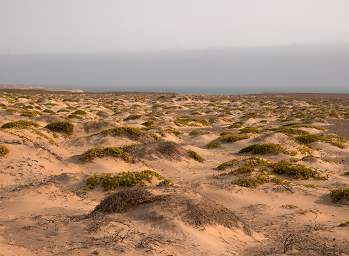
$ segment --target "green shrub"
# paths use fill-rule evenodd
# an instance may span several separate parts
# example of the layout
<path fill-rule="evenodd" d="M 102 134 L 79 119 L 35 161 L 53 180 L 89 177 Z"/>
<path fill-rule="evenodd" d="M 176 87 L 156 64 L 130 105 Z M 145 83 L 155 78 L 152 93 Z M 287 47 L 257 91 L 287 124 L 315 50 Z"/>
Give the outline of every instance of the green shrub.
<path fill-rule="evenodd" d="M 296 141 L 301 144 L 308 145 L 315 142 L 323 142 L 331 144 L 340 148 L 345 148 L 346 146 L 345 142 L 347 141 L 343 138 L 337 136 L 323 135 L 318 135 L 310 134 L 308 135 L 304 135 L 296 137 Z"/>
<path fill-rule="evenodd" d="M 229 128 L 241 128 L 243 124 L 242 122 L 236 122 L 231 125 L 227 127 Z"/>
<path fill-rule="evenodd" d="M 260 173 L 258 176 L 254 177 L 242 178 L 235 181 L 232 183 L 243 187 L 252 187 L 254 188 L 258 186 L 269 182 L 270 180 L 270 178 L 268 174 L 266 173 Z"/>
<path fill-rule="evenodd" d="M 21 113 L 21 116 L 30 117 L 34 117 L 39 115 L 41 113 L 37 111 L 25 111 Z"/>
<path fill-rule="evenodd" d="M 50 131 L 60 133 L 64 133 L 69 135 L 73 133 L 74 125 L 71 123 L 67 121 L 56 121 L 58 122 L 53 122 L 45 126 L 45 128 L 49 129 Z"/>
<path fill-rule="evenodd" d="M 2 157 L 8 154 L 9 152 L 9 150 L 6 146 L 0 145 L 0 157 Z"/>
<path fill-rule="evenodd" d="M 72 115 L 85 115 L 88 113 L 82 110 L 77 110 L 73 112 Z"/>
<path fill-rule="evenodd" d="M 148 128 L 155 128 L 155 121 L 154 120 L 151 120 L 147 121 L 141 124 L 144 126 Z"/>
<path fill-rule="evenodd" d="M 242 133 L 258 133 L 260 132 L 258 128 L 254 127 L 246 127 L 244 128 L 243 128 L 239 130 L 241 134 Z"/>
<path fill-rule="evenodd" d="M 282 153 L 286 153 L 286 151 L 282 146 L 278 144 L 274 144 L 270 143 L 271 144 L 254 144 L 246 147 L 240 150 L 239 153 L 249 153 L 262 155 L 271 154 L 275 155 L 276 154 Z"/>
<path fill-rule="evenodd" d="M 178 117 L 177 119 L 176 117 L 175 123 L 176 125 L 181 127 L 184 126 L 208 126 L 209 124 L 209 122 L 207 120 L 199 118 L 189 117 Z"/>
<path fill-rule="evenodd" d="M 154 171 L 148 170 L 136 172 L 124 172 L 112 175 L 113 174 L 94 175 L 90 177 L 86 180 L 86 188 L 93 189 L 100 185 L 106 191 L 110 190 L 114 190 L 120 187 L 130 187 L 138 185 L 144 185 L 146 182 L 151 183 L 152 179 L 155 178 L 160 181 L 161 185 L 172 185 L 172 182 Z"/>
<path fill-rule="evenodd" d="M 196 152 L 192 150 L 188 150 L 188 153 L 189 157 L 190 157 L 196 161 L 200 162 L 204 162 L 204 158 L 203 158 Z"/>
<path fill-rule="evenodd" d="M 212 148 L 216 148 L 218 147 L 223 143 L 233 143 L 240 140 L 248 139 L 250 137 L 246 134 L 226 134 L 221 136 L 220 136 L 216 139 L 210 142 L 207 146 L 210 150 Z"/>
<path fill-rule="evenodd" d="M 347 188 L 339 188 L 331 190 L 330 195 L 332 199 L 334 202 L 338 202 L 342 200 L 346 200 L 349 201 L 349 187 L 345 187 Z"/>
<path fill-rule="evenodd" d="M 81 159 L 88 162 L 93 160 L 96 158 L 112 157 L 121 158 L 126 161 L 130 161 L 131 159 L 128 153 L 123 151 L 124 150 L 118 147 L 107 147 L 105 148 L 93 148 L 81 155 Z"/>
<path fill-rule="evenodd" d="M 201 129 L 196 129 L 192 130 L 189 134 L 191 136 L 196 136 L 203 135 L 208 133 L 208 131 Z"/>
<path fill-rule="evenodd" d="M 310 134 L 306 131 L 301 130 L 299 129 L 287 127 L 279 127 L 281 128 L 276 128 L 271 130 L 277 132 L 282 133 L 288 135 L 308 135 Z"/>
<path fill-rule="evenodd" d="M 292 163 L 284 162 L 281 162 L 274 164 L 272 168 L 274 173 L 278 174 L 287 175 L 297 179 L 321 178 L 319 171 L 315 169 L 303 166 L 303 165 Z"/>
<path fill-rule="evenodd" d="M 101 132 L 104 135 L 119 136 L 123 136 L 130 137 L 136 139 L 137 139 L 143 135 L 144 133 L 141 129 L 137 128 L 129 127 L 115 127 L 117 128 L 112 128 L 105 130 Z"/>
<path fill-rule="evenodd" d="M 38 124 L 35 123 L 31 121 L 25 120 L 18 120 L 20 121 L 9 122 L 4 124 L 1 128 L 6 128 L 4 129 L 13 128 L 22 129 L 32 127 L 38 127 Z"/>

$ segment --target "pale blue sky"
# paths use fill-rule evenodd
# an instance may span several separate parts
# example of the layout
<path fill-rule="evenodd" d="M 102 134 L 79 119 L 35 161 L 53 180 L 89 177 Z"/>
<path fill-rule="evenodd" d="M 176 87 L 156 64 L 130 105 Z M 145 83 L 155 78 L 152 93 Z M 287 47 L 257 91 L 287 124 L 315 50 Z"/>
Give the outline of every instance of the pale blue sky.
<path fill-rule="evenodd" d="M 64 53 L 125 52 L 196 49 L 290 45 L 332 44 L 342 44 L 349 43 L 349 0 L 343 0 L 0 0 L 0 54 L 43 53 Z"/>

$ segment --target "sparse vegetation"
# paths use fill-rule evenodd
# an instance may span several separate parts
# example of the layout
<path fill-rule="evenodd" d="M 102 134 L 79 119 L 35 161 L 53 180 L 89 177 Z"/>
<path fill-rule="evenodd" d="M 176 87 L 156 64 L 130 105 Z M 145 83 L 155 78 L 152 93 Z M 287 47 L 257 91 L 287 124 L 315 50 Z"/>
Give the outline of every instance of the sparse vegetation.
<path fill-rule="evenodd" d="M 254 144 L 246 147 L 240 150 L 239 153 L 248 153 L 261 155 L 265 155 L 269 154 L 274 155 L 282 153 L 284 153 L 286 154 L 287 152 L 282 146 L 278 144 L 274 144 L 270 143 L 271 144 Z"/>
<path fill-rule="evenodd" d="M 175 123 L 176 125 L 181 127 L 184 126 L 208 126 L 209 124 L 209 122 L 207 120 L 199 118 L 187 117 L 178 117 L 177 119 L 176 117 Z"/>
<path fill-rule="evenodd" d="M 311 178 L 323 178 L 325 177 L 321 176 L 319 171 L 315 169 L 298 164 L 285 162 L 284 163 L 283 161 L 276 164 L 274 164 L 272 168 L 274 173 L 278 174 L 291 176 L 293 178 L 299 179 L 303 179 L 305 180 Z"/>
<path fill-rule="evenodd" d="M 249 137 L 248 135 L 244 134 L 225 134 L 218 137 L 218 138 L 210 142 L 206 147 L 210 149 L 219 147 L 222 143 L 233 143 L 240 140 L 248 139 Z"/>
<path fill-rule="evenodd" d="M 342 187 L 344 188 L 339 188 L 331 190 L 330 195 L 332 199 L 334 202 L 338 202 L 344 200 L 349 201 L 349 187 Z"/>
<path fill-rule="evenodd" d="M 103 135 L 118 136 L 124 136 L 132 138 L 137 139 L 144 134 L 142 130 L 138 128 L 130 127 L 115 127 L 117 128 L 113 128 L 105 130 L 101 132 Z"/>
<path fill-rule="evenodd" d="M 240 131 L 239 129 L 240 133 L 259 133 L 260 131 L 258 128 L 254 127 L 245 127 L 243 128 L 241 128 Z"/>
<path fill-rule="evenodd" d="M 71 123 L 67 121 L 56 121 L 58 122 L 53 122 L 49 124 L 46 126 L 44 127 L 53 132 L 62 133 L 69 135 L 73 133 L 74 125 Z"/>
<path fill-rule="evenodd" d="M 202 157 L 196 152 L 192 150 L 188 150 L 188 153 L 189 157 L 190 157 L 196 161 L 200 162 L 204 162 L 204 158 Z"/>
<path fill-rule="evenodd" d="M 250 187 L 254 188 L 258 186 L 269 182 L 270 180 L 270 178 L 268 174 L 266 173 L 261 173 L 256 176 L 257 177 L 252 177 L 242 178 L 235 181 L 232 183 L 243 187 Z"/>
<path fill-rule="evenodd" d="M 101 186 L 106 191 L 110 190 L 114 190 L 120 187 L 132 187 L 138 185 L 144 185 L 147 183 L 151 183 L 154 178 L 160 183 L 164 185 L 172 185 L 171 181 L 165 178 L 156 172 L 151 170 L 143 170 L 145 171 L 133 172 L 125 172 L 114 174 L 110 174 L 94 175 L 90 177 L 86 180 L 86 187 L 89 189 L 93 189 L 97 187 L 97 186 Z"/>
<path fill-rule="evenodd" d="M 303 135 L 296 137 L 296 141 L 301 144 L 310 145 L 311 143 L 318 142 L 325 142 L 331 144 L 340 148 L 345 148 L 346 146 L 346 140 L 337 136 L 323 135 L 307 134 L 309 135 Z"/>
<path fill-rule="evenodd" d="M 94 160 L 95 158 L 99 158 L 110 157 L 120 158 L 126 161 L 130 161 L 131 159 L 128 153 L 123 151 L 123 149 L 118 147 L 108 147 L 104 148 L 93 148 L 81 155 L 81 159 L 84 161 L 88 162 Z"/>
<path fill-rule="evenodd" d="M 38 127 L 38 124 L 35 123 L 31 121 L 25 120 L 21 120 L 17 121 L 11 122 L 6 123 L 0 127 L 6 129 L 14 128 L 19 129 L 23 129 L 31 127 Z"/>
<path fill-rule="evenodd" d="M 2 157 L 8 154 L 9 153 L 9 149 L 5 146 L 4 145 L 0 145 L 0 157 Z"/>

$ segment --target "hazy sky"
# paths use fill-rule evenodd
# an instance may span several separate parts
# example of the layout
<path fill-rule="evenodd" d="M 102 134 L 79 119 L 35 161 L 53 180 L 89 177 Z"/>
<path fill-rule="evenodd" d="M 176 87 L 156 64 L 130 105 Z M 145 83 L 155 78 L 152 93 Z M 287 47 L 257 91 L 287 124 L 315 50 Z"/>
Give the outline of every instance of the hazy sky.
<path fill-rule="evenodd" d="M 173 49 L 197 49 L 284 45 L 339 44 L 349 43 L 349 0 L 344 0 L 0 0 L 0 54 L 45 53 L 85 53 L 106 52 L 153 51 Z"/>

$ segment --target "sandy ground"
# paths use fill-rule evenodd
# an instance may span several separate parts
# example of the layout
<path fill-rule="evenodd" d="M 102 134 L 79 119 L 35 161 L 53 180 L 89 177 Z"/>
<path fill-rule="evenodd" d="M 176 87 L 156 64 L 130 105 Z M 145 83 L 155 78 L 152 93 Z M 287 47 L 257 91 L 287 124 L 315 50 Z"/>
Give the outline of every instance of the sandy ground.
<path fill-rule="evenodd" d="M 346 139 L 349 128 L 349 96 L 303 95 L 204 96 L 200 95 L 155 94 L 97 94 L 10 90 L 0 92 L 0 145 L 6 147 L 8 152 L 0 157 L 0 255 L 8 256 L 21 255 L 349 255 L 349 198 L 334 202 L 330 195 L 332 189 L 349 187 L 349 150 Z M 99 185 L 89 189 L 85 183 L 90 176 L 107 174 L 113 174 L 151 170 L 161 175 L 160 181 L 154 178 L 134 187 L 151 194 L 140 204 L 123 199 L 112 203 L 130 205 L 127 209 L 110 212 L 95 210 L 103 199 L 120 192 L 131 193 L 132 189 L 122 185 L 107 191 Z M 273 172 L 274 164 L 284 161 L 316 170 L 322 177 L 305 179 Z M 84 153 L 93 148 L 103 149 L 109 147 L 122 149 L 132 158 L 127 160 L 118 156 L 95 157 L 87 161 L 83 159 Z M 278 144 L 283 150 L 279 152 L 255 153 L 238 153 L 241 149 L 253 144 Z M 279 128 L 291 128 L 308 135 L 317 135 L 328 138 L 305 144 L 296 139 L 300 134 L 292 134 Z M 74 125 L 71 133 L 48 129 L 45 125 L 62 120 Z M 238 170 L 252 156 L 268 161 L 269 165 L 257 163 L 248 174 Z M 268 176 L 266 181 L 244 186 L 239 180 L 250 180 L 262 173 Z M 105 131 L 118 127 L 135 128 L 136 136 L 128 133 L 113 134 Z M 35 125 L 9 128 L 4 124 L 21 120 L 32 121 Z M 238 166 L 219 169 L 218 165 L 235 158 Z M 225 141 L 222 132 L 243 138 Z M 190 154 L 192 150 L 202 157 L 202 162 Z M 219 141 L 216 147 L 207 146 L 214 140 Z M 167 185 L 161 182 L 162 178 L 171 181 Z M 134 145 L 132 150 L 124 147 Z"/>

